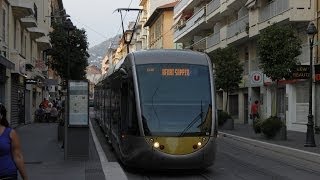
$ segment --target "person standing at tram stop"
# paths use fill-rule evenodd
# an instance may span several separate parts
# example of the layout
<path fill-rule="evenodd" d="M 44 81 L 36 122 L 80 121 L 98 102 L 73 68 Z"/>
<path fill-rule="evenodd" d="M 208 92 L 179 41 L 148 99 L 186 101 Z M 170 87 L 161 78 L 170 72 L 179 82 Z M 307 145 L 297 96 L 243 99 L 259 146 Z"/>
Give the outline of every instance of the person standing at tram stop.
<path fill-rule="evenodd" d="M 251 106 L 251 114 L 253 123 L 255 123 L 256 120 L 260 118 L 259 114 L 258 110 L 259 112 L 259 102 L 257 99 Z"/>
<path fill-rule="evenodd" d="M 28 180 L 28 179 L 24 165 L 24 161 L 23 156 L 21 150 L 19 138 L 16 132 L 16 131 L 9 127 L 9 124 L 6 118 L 6 111 L 5 107 L 1 104 L 0 105 L 0 180 L 17 180 L 18 178 L 18 170 L 23 180 Z"/>

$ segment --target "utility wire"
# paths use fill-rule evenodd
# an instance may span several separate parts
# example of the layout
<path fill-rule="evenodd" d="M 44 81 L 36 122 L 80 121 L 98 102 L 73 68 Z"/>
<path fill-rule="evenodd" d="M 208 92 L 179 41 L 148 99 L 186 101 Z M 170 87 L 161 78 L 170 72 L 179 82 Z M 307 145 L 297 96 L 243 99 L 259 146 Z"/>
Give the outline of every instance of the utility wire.
<path fill-rule="evenodd" d="M 106 36 L 99 32 L 87 25 L 81 22 L 75 18 L 72 17 L 72 19 L 73 19 L 84 26 L 91 30 L 97 34 L 104 38 L 108 38 Z"/>

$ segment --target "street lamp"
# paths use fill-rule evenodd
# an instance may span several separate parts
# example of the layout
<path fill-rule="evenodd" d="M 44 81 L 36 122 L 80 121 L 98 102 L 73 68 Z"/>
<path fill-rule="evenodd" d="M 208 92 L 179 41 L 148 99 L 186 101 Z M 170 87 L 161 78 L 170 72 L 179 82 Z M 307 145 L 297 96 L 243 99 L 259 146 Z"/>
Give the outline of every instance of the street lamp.
<path fill-rule="evenodd" d="M 315 142 L 314 133 L 314 125 L 312 111 L 312 93 L 313 75 L 313 51 L 314 37 L 316 33 L 317 35 L 317 30 L 313 22 L 310 22 L 307 29 L 307 33 L 309 38 L 310 52 L 310 65 L 309 70 L 310 68 L 309 83 L 309 110 L 307 128 L 306 141 L 304 146 L 307 147 L 314 147 L 316 146 Z"/>
<path fill-rule="evenodd" d="M 71 78 L 70 75 L 70 45 L 71 47 L 70 38 L 70 32 L 76 29 L 72 22 L 68 17 L 64 22 L 63 27 L 67 32 L 67 52 L 66 56 L 67 62 L 67 79 L 66 83 L 67 87 L 67 102 L 65 102 L 66 115 L 68 124 L 70 119 L 69 118 L 69 110 L 70 112 L 69 105 L 69 94 L 70 96 L 69 83 Z M 64 148 L 64 144 L 65 142 L 63 140 L 63 145 L 62 145 Z M 67 126 L 64 127 L 67 128 Z"/>
<path fill-rule="evenodd" d="M 133 32 L 134 34 L 133 30 L 126 30 L 124 37 L 124 41 L 127 47 L 127 52 L 129 55 L 129 47 L 131 43 L 133 36 Z"/>

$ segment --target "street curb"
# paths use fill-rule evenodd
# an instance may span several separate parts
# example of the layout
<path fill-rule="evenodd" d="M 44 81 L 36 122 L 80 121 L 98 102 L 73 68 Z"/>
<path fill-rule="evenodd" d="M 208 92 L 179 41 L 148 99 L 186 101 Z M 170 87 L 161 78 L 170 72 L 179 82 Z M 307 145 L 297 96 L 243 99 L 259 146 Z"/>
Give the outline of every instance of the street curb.
<path fill-rule="evenodd" d="M 120 180 L 127 180 L 127 177 L 123 170 L 118 162 L 109 162 L 104 152 L 98 139 L 91 123 L 91 121 L 89 121 L 89 125 L 90 129 L 93 139 L 95 146 L 99 156 L 100 161 L 104 175 L 106 180 L 111 180 L 115 179 Z"/>
<path fill-rule="evenodd" d="M 220 135 L 223 137 L 229 138 L 234 140 L 239 141 L 252 145 L 264 148 L 265 149 L 283 154 L 290 156 L 294 156 L 294 157 L 298 158 L 315 163 L 320 163 L 320 154 L 310 152 L 292 148 L 270 143 L 265 142 L 243 137 L 230 134 L 222 132 L 219 132 L 219 136 Z"/>

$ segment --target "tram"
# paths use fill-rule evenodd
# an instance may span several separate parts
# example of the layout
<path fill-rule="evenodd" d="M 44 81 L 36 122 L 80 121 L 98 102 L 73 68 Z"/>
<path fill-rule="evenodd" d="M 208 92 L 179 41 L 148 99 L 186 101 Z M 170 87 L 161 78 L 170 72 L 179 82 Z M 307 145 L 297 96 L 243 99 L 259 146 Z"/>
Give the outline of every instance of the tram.
<path fill-rule="evenodd" d="M 120 160 L 125 166 L 149 169 L 203 169 L 212 165 L 214 161 L 216 152 L 216 117 L 215 92 L 213 71 L 209 57 L 203 53 L 180 50 L 144 50 L 130 53 L 106 74 L 100 80 L 95 89 L 95 98 L 94 103 L 97 120 Z"/>

